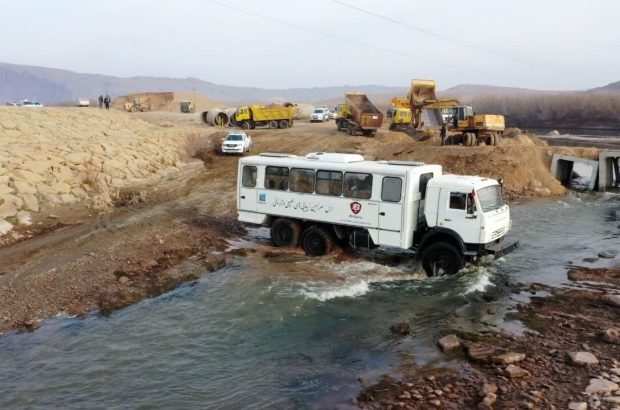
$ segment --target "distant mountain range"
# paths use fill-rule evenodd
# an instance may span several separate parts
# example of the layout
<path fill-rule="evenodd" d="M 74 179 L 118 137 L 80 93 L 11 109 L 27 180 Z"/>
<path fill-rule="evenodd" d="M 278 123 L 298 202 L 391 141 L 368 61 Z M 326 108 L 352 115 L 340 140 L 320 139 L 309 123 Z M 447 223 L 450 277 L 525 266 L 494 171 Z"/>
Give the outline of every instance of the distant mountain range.
<path fill-rule="evenodd" d="M 195 92 L 205 94 L 209 99 L 233 102 L 270 102 L 279 101 L 308 102 L 319 101 L 344 95 L 346 91 L 361 91 L 369 94 L 386 93 L 397 95 L 407 92 L 405 88 L 374 85 L 366 85 L 278 89 L 266 89 L 254 87 L 245 87 L 222 85 L 194 78 L 136 77 L 125 78 L 95 74 L 85 74 L 64 70 L 40 67 L 0 63 L 0 102 L 26 99 L 35 99 L 46 104 L 72 101 L 85 97 L 93 98 L 99 95 L 108 93 L 113 97 L 142 92 Z"/>
<path fill-rule="evenodd" d="M 211 99 L 236 103 L 285 101 L 302 102 L 314 102 L 333 101 L 340 98 L 348 91 L 360 91 L 387 100 L 387 96 L 406 96 L 407 87 L 392 87 L 376 85 L 349 85 L 326 87 L 271 89 L 222 85 L 194 78 L 140 77 L 125 78 L 98 74 L 86 74 L 65 70 L 5 63 L 0 63 L 0 102 L 27 99 L 37 100 L 47 104 L 54 103 L 71 102 L 83 97 L 93 98 L 103 93 L 113 97 L 141 92 L 195 92 L 204 94 Z M 559 91 L 545 91 L 517 88 L 482 85 L 459 85 L 439 93 L 441 97 L 450 97 L 468 100 L 483 95 L 523 95 L 541 93 L 563 93 Z M 586 91 L 591 92 L 620 93 L 620 81 L 609 85 Z"/>

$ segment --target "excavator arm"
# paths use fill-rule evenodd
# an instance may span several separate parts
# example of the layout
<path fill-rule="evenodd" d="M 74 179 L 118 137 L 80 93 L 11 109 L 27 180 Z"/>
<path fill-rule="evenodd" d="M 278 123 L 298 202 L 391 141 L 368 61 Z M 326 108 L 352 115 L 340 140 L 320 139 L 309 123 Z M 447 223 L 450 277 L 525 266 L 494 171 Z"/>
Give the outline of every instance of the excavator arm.
<path fill-rule="evenodd" d="M 434 80 L 424 80 L 414 79 L 411 83 L 410 90 L 408 94 L 408 101 L 412 114 L 412 126 L 417 129 L 422 127 L 421 115 L 423 110 L 436 110 L 455 107 L 459 104 L 458 100 L 454 99 L 441 100 L 437 98 L 435 91 L 436 89 L 436 84 Z"/>

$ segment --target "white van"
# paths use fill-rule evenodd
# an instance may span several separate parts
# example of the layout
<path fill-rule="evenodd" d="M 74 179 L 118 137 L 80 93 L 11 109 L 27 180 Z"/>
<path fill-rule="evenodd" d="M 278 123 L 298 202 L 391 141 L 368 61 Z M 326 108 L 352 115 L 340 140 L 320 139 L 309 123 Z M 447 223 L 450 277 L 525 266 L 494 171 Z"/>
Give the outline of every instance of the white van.
<path fill-rule="evenodd" d="M 442 166 L 406 161 L 365 161 L 361 154 L 313 153 L 303 156 L 265 153 L 239 160 L 237 195 L 238 217 L 241 222 L 271 227 L 271 240 L 275 246 L 301 246 L 308 255 L 322 255 L 330 252 L 339 243 L 345 242 L 354 247 L 373 248 L 377 246 L 389 246 L 414 250 L 422 262 L 424 269 L 431 275 L 453 274 L 462 268 L 466 262 L 490 253 L 498 257 L 511 251 L 519 245 L 517 241 L 501 248 L 500 243 L 510 228 L 511 223 L 508 205 L 503 204 L 501 186 L 496 180 L 474 176 L 442 175 Z"/>

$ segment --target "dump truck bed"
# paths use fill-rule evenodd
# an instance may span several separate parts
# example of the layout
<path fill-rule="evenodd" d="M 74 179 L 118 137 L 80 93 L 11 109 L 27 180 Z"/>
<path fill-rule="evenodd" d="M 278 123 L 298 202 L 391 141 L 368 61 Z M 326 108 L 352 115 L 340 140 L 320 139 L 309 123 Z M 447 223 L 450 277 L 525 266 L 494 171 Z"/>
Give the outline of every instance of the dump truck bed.
<path fill-rule="evenodd" d="M 376 129 L 380 128 L 383 122 L 383 115 L 372 103 L 365 94 L 357 93 L 348 93 L 345 98 L 348 106 L 351 112 L 351 119 L 357 123 L 361 129 Z"/>
<path fill-rule="evenodd" d="M 479 114 L 474 116 L 475 129 L 482 129 L 492 131 L 504 131 L 505 127 L 505 121 L 503 115 L 488 114 Z"/>
<path fill-rule="evenodd" d="M 284 120 L 292 120 L 295 114 L 295 108 L 291 106 L 287 107 L 267 107 L 256 105 L 250 107 L 252 111 L 254 121 L 261 121 Z"/>

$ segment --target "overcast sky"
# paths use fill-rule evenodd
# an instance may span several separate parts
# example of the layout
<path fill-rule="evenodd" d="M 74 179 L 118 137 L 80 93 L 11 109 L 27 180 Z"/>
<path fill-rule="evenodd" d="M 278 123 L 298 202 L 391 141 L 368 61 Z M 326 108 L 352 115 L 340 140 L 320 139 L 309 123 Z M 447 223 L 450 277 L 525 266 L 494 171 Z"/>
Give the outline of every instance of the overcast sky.
<path fill-rule="evenodd" d="M 486 0 L 448 1 L 382 0 L 314 0 L 310 2 L 283 0 L 113 0 L 94 1 L 74 0 L 39 0 L 15 1 L 1 0 L 2 16 L 0 20 L 0 61 L 68 69 L 73 71 L 122 76 L 142 75 L 198 78 L 221 84 L 275 88 L 375 84 L 407 87 L 411 78 L 437 79 L 440 90 L 464 83 L 475 83 L 545 89 L 585 89 L 620 80 L 620 2 L 612 0 L 530 0 L 508 1 Z"/>

